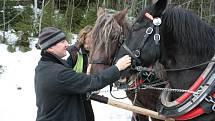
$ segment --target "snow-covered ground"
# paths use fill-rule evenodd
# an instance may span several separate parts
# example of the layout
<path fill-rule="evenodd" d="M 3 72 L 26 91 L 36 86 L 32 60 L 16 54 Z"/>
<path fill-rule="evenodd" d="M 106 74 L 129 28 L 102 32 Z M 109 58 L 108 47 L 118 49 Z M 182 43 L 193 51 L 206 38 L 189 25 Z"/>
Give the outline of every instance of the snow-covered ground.
<path fill-rule="evenodd" d="M 0 70 L 0 121 L 35 121 L 36 117 L 36 111 L 37 111 L 34 88 L 34 70 L 40 57 L 40 51 L 35 49 L 35 48 L 31 51 L 25 53 L 19 52 L 11 53 L 7 52 L 7 45 L 0 44 L 0 63 L 3 67 Z M 126 110 L 117 108 L 107 105 L 92 101 L 96 121 L 130 121 L 131 117 L 131 112 Z M 122 91 L 118 92 L 113 92 L 117 95 L 121 97 L 125 96 L 125 93 Z M 108 93 L 103 92 L 102 95 L 112 98 Z M 130 103 L 128 99 L 118 100 L 123 102 Z M 108 90 L 109 88 L 107 87 L 102 90 Z"/>

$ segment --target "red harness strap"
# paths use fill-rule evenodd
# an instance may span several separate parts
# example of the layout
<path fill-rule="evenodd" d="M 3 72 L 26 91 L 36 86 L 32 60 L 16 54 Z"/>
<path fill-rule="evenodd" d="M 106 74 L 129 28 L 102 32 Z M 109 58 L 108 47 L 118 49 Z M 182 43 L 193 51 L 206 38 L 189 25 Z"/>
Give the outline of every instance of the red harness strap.
<path fill-rule="evenodd" d="M 203 76 L 200 76 L 196 81 L 189 89 L 191 91 L 196 91 L 197 89 L 201 84 L 204 80 Z M 185 93 L 177 99 L 176 98 L 176 102 L 180 103 L 179 104 L 183 102 L 190 96 L 191 96 L 191 93 L 187 92 Z"/>
<path fill-rule="evenodd" d="M 194 118 L 199 116 L 203 114 L 204 113 L 204 109 L 199 107 L 197 107 L 195 108 L 189 112 L 179 117 L 175 118 L 177 120 L 186 120 Z"/>
<path fill-rule="evenodd" d="M 132 83 L 129 87 L 130 88 L 138 87 L 139 86 L 145 82 L 143 79 L 139 79 L 141 80 L 138 80 Z"/>
<path fill-rule="evenodd" d="M 187 113 L 181 116 L 174 118 L 177 120 L 186 120 L 194 118 L 199 116 L 205 113 L 206 111 L 202 108 L 204 107 L 199 107 L 201 106 L 194 108 L 194 109 Z M 214 97 L 215 99 L 215 91 L 212 95 L 212 97 Z"/>

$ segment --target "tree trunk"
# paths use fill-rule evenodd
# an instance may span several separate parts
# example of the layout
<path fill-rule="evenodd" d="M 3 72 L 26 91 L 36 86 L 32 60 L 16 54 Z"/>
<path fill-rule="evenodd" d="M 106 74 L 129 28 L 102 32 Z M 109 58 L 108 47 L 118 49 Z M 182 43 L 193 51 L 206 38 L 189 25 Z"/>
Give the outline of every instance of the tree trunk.
<path fill-rule="evenodd" d="M 5 4 L 6 0 L 2 1 L 4 2 L 3 5 L 3 24 L 4 28 L 3 33 L 3 42 L 7 41 L 5 39 L 5 32 L 6 28 L 5 21 Z"/>
<path fill-rule="evenodd" d="M 39 29 L 39 34 L 41 30 L 42 19 L 43 15 L 44 5 L 45 0 L 42 0 L 42 11 L 40 16 Z"/>
<path fill-rule="evenodd" d="M 214 13 L 214 0 L 211 0 L 210 3 L 209 12 L 209 16 L 208 23 L 211 24 L 212 22 L 212 18 L 214 17 L 212 17 Z"/>
<path fill-rule="evenodd" d="M 34 20 L 36 23 L 37 19 L 37 8 L 38 4 L 37 6 L 37 0 L 34 0 Z"/>

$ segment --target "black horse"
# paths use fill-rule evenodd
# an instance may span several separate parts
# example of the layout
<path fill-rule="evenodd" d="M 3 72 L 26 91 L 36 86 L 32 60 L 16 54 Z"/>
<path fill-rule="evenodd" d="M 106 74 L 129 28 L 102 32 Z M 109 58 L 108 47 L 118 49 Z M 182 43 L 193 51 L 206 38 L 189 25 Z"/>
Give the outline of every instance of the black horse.
<path fill-rule="evenodd" d="M 214 71 L 215 39 L 215 29 L 204 22 L 197 16 L 191 12 L 181 8 L 171 7 L 167 7 L 167 0 L 158 0 L 155 4 L 151 5 L 141 12 L 132 26 L 128 36 L 119 50 L 116 59 L 126 54 L 130 54 L 133 58 L 133 69 L 129 69 L 123 72 L 121 76 L 128 77 L 136 73 L 135 67 L 145 66 L 146 67 L 154 65 L 157 61 L 163 65 L 164 69 L 158 70 L 158 72 L 164 72 L 169 83 L 162 93 L 160 99 L 161 103 L 158 109 L 160 113 L 168 117 L 172 117 L 178 120 L 184 120 L 201 121 L 205 120 L 210 121 L 215 121 L 215 88 Z"/>
<path fill-rule="evenodd" d="M 92 33 L 92 45 L 91 47 L 89 59 L 91 63 L 91 66 L 90 73 L 96 73 L 110 66 L 112 63 L 117 52 L 119 48 L 119 47 L 124 39 L 126 37 L 130 27 L 130 24 L 126 21 L 125 17 L 127 13 L 127 9 L 122 10 L 112 15 L 108 14 L 108 12 L 104 9 L 100 8 L 97 12 L 97 19 L 94 27 Z M 141 90 L 136 92 L 132 91 L 127 91 L 127 95 L 130 100 L 131 100 L 133 104 L 138 106 L 153 110 L 157 110 L 155 105 L 158 99 L 160 92 L 161 91 L 151 90 Z M 134 113 L 133 120 L 136 121 L 147 121 L 148 117 L 143 115 L 135 114 Z"/>

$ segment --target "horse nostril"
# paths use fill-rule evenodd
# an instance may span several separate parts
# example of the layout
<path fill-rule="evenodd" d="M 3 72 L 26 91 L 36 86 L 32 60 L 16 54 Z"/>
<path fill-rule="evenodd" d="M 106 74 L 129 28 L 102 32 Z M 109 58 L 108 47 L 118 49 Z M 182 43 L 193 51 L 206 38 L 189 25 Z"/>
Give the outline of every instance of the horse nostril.
<path fill-rule="evenodd" d="M 135 68 L 136 66 L 137 65 L 132 63 L 131 68 L 133 71 Z"/>

